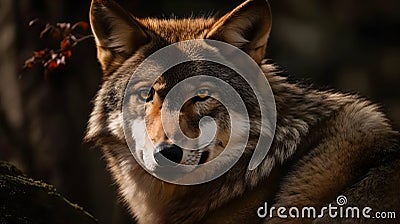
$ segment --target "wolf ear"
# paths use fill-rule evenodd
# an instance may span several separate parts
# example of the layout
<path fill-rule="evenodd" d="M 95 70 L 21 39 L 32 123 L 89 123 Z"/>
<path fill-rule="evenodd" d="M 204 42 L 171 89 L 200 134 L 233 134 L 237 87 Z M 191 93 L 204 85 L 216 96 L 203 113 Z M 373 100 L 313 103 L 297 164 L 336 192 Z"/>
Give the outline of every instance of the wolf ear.
<path fill-rule="evenodd" d="M 271 28 L 271 16 L 270 7 L 267 0 L 247 0 L 236 8 L 218 20 L 210 30 L 205 38 L 218 40 L 226 42 L 241 49 L 251 56 L 260 65 L 265 53 L 265 49 Z"/>
<path fill-rule="evenodd" d="M 119 65 L 136 51 L 139 47 L 148 42 L 149 37 L 146 33 L 145 28 L 134 18 L 112 0 L 92 0 L 90 11 L 90 22 L 97 46 L 97 54 L 104 73 Z"/>

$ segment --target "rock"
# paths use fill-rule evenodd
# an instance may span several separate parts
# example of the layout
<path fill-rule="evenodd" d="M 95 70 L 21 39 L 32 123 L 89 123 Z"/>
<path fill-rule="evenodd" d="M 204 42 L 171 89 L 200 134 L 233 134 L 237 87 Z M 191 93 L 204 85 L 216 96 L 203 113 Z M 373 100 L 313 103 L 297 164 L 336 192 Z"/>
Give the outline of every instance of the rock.
<path fill-rule="evenodd" d="M 26 176 L 19 170 L 10 164 L 0 161 L 0 224 L 19 223 L 36 223 L 45 224 L 50 223 L 54 224 L 81 223 L 89 223 L 87 224 L 97 223 L 97 221 L 94 217 L 77 205 L 72 203 L 58 193 L 54 187 L 41 181 L 34 180 Z"/>

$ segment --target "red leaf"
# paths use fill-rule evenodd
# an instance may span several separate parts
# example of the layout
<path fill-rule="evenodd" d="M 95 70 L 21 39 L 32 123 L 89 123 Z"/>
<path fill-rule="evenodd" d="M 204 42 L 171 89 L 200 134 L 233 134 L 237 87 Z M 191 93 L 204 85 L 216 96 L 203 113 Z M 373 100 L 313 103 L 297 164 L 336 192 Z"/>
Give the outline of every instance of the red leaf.
<path fill-rule="evenodd" d="M 68 51 L 63 51 L 61 54 L 67 58 L 70 58 L 72 55 L 72 51 L 70 50 L 66 50 Z"/>
<path fill-rule="evenodd" d="M 33 54 L 34 58 L 38 58 L 39 59 L 44 57 L 48 52 L 47 51 L 49 50 L 45 49 L 44 50 L 38 51 L 33 52 Z"/>
<path fill-rule="evenodd" d="M 73 25 L 72 30 L 74 30 L 79 27 L 80 28 L 84 30 L 84 31 L 88 30 L 89 26 L 90 25 L 86 22 L 80 21 L 82 22 L 78 22 Z"/>
<path fill-rule="evenodd" d="M 71 48 L 71 43 L 69 39 L 64 38 L 61 42 L 60 45 L 61 51 L 65 51 Z"/>
<path fill-rule="evenodd" d="M 59 64 L 55 61 L 57 60 L 51 60 L 49 61 L 48 62 L 46 67 L 49 71 L 53 71 L 58 68 Z"/>

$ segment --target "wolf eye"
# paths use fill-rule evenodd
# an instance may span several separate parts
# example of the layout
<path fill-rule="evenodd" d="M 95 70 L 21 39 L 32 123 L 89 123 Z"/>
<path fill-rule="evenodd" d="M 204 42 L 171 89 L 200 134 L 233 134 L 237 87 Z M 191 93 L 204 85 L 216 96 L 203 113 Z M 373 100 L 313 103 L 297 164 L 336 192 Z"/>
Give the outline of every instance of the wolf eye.
<path fill-rule="evenodd" d="M 144 89 L 140 89 L 137 93 L 137 96 L 140 101 L 143 101 L 148 102 L 152 100 L 153 94 L 152 95 L 152 90 L 147 88 L 142 88 Z"/>
<path fill-rule="evenodd" d="M 201 89 L 196 92 L 196 97 L 201 100 L 204 100 L 210 97 L 210 91 L 207 89 Z"/>

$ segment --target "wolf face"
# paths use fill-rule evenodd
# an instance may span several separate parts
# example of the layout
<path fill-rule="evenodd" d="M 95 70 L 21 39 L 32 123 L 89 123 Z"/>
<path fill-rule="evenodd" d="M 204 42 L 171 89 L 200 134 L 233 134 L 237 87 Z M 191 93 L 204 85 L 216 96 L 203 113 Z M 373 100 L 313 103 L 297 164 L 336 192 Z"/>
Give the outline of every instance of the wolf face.
<path fill-rule="evenodd" d="M 356 96 L 327 91 L 320 91 L 290 82 L 277 74 L 275 67 L 263 61 L 265 48 L 271 27 L 271 16 L 268 3 L 264 0 L 248 0 L 221 18 L 159 19 L 139 19 L 132 16 L 111 0 L 92 0 L 90 15 L 91 25 L 95 38 L 104 80 L 94 102 L 94 108 L 89 121 L 86 140 L 94 141 L 102 148 L 109 168 L 133 216 L 141 223 L 256 223 L 265 222 L 257 217 L 257 208 L 266 202 L 270 205 L 302 208 L 309 206 L 322 207 L 335 201 L 338 195 L 346 195 L 352 204 L 363 208 L 366 204 L 379 210 L 392 206 L 396 211 L 400 211 L 400 200 L 394 186 L 399 185 L 400 151 L 397 143 L 398 133 L 392 130 L 386 118 L 375 105 Z M 196 39 L 202 41 L 205 49 L 210 49 L 210 56 L 236 64 L 243 64 L 233 53 L 229 56 L 212 47 L 206 40 L 217 40 L 231 45 L 245 52 L 262 72 L 262 77 L 267 78 L 274 95 L 276 106 L 276 127 L 271 148 L 256 169 L 248 169 L 248 165 L 254 155 L 260 136 L 272 136 L 271 123 L 262 123 L 263 111 L 271 105 L 259 103 L 256 93 L 236 71 L 222 64 L 203 60 L 197 48 L 185 47 L 177 49 L 190 60 L 167 69 L 159 75 L 157 62 L 137 73 L 141 65 L 157 51 L 173 44 Z M 211 175 L 223 164 L 239 157 L 237 163 L 217 179 L 195 186 L 182 186 L 159 180 L 148 173 L 163 171 L 178 165 L 201 166 L 193 172 L 184 172 L 183 178 Z M 227 108 L 220 99 L 230 95 L 227 87 L 211 81 L 210 77 L 223 81 L 233 88 L 242 100 L 247 113 L 244 117 L 235 102 Z M 245 143 L 243 154 L 238 147 L 226 148 L 230 144 L 237 147 L 244 139 Z M 269 223 L 281 223 L 282 219 L 266 219 Z M 200 168 L 204 164 L 212 164 L 216 162 L 214 167 Z M 370 196 L 373 191 L 384 197 Z M 247 135 L 241 132 L 247 127 L 249 131 Z M 212 133 L 210 137 L 201 133 Z"/>
<path fill-rule="evenodd" d="M 132 123 L 128 127 L 125 134 L 133 137 L 133 152 L 144 165 L 147 170 L 152 171 L 156 169 L 166 169 L 162 166 L 173 165 L 163 157 L 175 163 L 187 165 L 195 165 L 202 164 L 218 156 L 228 144 L 236 146 L 241 144 L 235 142 L 247 141 L 247 135 L 241 131 L 231 132 L 232 128 L 247 130 L 241 126 L 249 123 L 233 100 L 227 100 L 230 91 L 229 87 L 235 86 L 243 92 L 251 87 L 239 83 L 245 83 L 234 71 L 217 64 L 204 61 L 183 63 L 174 67 L 158 78 L 154 84 L 146 82 L 152 75 L 147 75 L 138 77 L 134 76 L 130 81 L 129 90 L 132 94 L 125 95 L 125 103 L 130 108 L 125 110 L 125 121 Z M 252 107 L 251 114 L 254 125 L 253 129 L 257 130 L 256 124 L 259 122 L 260 112 L 258 108 L 253 106 L 254 103 L 247 103 L 248 110 Z M 241 155 L 240 147 L 231 147 L 229 154 L 225 160 L 229 160 L 235 154 Z M 238 97 L 246 97 L 247 102 L 256 102 L 255 96 L 250 93 Z M 231 105 L 223 105 L 220 101 L 224 101 Z M 176 121 L 173 120 L 176 115 Z M 225 86 L 222 81 L 226 82 Z M 226 107 L 230 108 L 229 112 Z M 184 136 L 188 137 L 187 141 Z"/>

